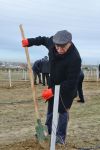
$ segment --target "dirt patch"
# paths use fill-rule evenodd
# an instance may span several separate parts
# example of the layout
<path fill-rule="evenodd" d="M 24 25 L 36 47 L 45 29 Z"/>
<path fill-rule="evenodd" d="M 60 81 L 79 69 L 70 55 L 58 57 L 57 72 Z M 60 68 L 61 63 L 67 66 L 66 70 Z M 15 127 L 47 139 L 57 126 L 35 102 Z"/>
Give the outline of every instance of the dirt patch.
<path fill-rule="evenodd" d="M 35 125 L 35 119 L 34 104 L 32 98 L 31 90 L 29 82 L 23 83 L 14 83 L 13 87 L 11 88 L 4 86 L 0 86 L 0 150 L 40 150 L 44 149 L 45 150 L 49 150 L 50 148 L 50 141 L 45 141 L 47 142 L 42 143 L 42 145 L 39 144 L 34 137 L 35 131 L 34 127 Z M 86 102 L 83 104 L 77 103 L 77 98 L 75 99 L 72 107 L 70 111 L 70 117 L 68 129 L 68 134 L 65 145 L 61 147 L 62 146 L 57 146 L 56 149 L 59 150 L 82 150 L 87 148 L 94 149 L 92 148 L 97 148 L 97 150 L 99 150 L 100 142 L 100 132 L 99 134 L 100 126 L 100 82 L 84 82 L 84 93 Z M 37 96 L 39 104 L 39 109 L 40 117 L 42 121 L 43 124 L 45 124 L 45 120 L 47 105 L 42 99 L 41 101 L 41 92 L 45 87 L 41 86 L 43 85 L 38 85 L 37 88 Z"/>

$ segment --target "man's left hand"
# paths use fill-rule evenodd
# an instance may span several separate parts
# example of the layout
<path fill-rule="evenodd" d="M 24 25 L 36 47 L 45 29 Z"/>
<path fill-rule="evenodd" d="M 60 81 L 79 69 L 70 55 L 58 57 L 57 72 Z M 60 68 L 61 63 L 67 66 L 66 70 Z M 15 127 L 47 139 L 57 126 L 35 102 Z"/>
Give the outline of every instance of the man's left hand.
<path fill-rule="evenodd" d="M 47 89 L 45 89 L 42 93 L 42 98 L 46 100 L 46 101 L 52 97 L 53 97 L 53 93 L 51 88 Z"/>

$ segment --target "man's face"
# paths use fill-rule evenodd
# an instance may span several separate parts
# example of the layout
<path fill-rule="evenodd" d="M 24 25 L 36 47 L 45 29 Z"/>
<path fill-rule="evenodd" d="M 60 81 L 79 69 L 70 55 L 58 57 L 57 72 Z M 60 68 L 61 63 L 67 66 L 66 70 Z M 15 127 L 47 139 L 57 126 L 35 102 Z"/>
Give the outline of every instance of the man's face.
<path fill-rule="evenodd" d="M 63 45 L 61 45 L 55 44 L 56 52 L 57 50 L 58 54 L 62 54 L 61 55 L 65 53 L 66 53 L 68 48 L 67 49 L 67 44 Z"/>

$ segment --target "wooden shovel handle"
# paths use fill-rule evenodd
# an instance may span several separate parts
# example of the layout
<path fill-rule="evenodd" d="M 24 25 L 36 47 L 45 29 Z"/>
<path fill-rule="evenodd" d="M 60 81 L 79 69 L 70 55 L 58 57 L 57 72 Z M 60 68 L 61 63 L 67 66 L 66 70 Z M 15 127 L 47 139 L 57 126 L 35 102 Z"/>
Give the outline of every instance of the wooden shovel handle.
<path fill-rule="evenodd" d="M 30 60 L 28 49 L 28 47 L 25 47 L 25 51 L 27 60 L 28 67 L 30 80 L 31 83 L 32 93 L 34 103 L 35 111 L 36 118 L 39 119 L 38 105 L 36 99 L 36 90 L 34 84 L 33 72 L 32 71 Z M 22 39 L 25 39 L 24 31 L 22 25 L 19 25 L 19 26 L 21 33 Z"/>

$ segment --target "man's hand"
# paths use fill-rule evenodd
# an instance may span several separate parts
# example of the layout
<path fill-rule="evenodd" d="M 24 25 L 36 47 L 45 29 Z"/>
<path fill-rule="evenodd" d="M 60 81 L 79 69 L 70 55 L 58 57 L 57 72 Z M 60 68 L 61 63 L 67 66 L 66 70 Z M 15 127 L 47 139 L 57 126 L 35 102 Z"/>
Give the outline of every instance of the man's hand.
<path fill-rule="evenodd" d="M 22 41 L 22 45 L 23 47 L 27 47 L 29 44 L 28 39 L 23 39 Z"/>
<path fill-rule="evenodd" d="M 52 97 L 53 97 L 53 93 L 51 88 L 49 89 L 45 89 L 42 93 L 42 98 L 46 100 L 46 101 Z"/>

